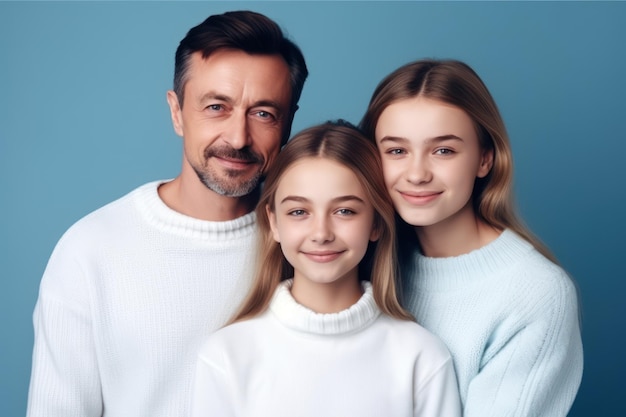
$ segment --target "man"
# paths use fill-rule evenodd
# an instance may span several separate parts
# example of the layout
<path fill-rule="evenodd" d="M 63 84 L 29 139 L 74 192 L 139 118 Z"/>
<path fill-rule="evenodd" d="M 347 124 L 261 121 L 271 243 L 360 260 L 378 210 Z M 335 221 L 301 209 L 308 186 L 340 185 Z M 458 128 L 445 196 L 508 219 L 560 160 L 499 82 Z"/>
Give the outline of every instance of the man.
<path fill-rule="evenodd" d="M 180 175 L 170 182 L 154 181 L 86 216 L 69 229 L 56 246 L 43 276 L 34 316 L 35 340 L 27 416 L 65 417 L 116 416 L 186 416 L 197 347 L 207 334 L 224 324 L 247 293 L 253 260 L 255 219 L 253 211 L 262 178 L 289 134 L 300 93 L 308 73 L 301 50 L 284 36 L 280 28 L 265 16 L 251 12 L 231 12 L 211 17 L 189 31 L 176 50 L 174 90 L 167 93 L 174 129 L 183 139 L 183 161 Z"/>

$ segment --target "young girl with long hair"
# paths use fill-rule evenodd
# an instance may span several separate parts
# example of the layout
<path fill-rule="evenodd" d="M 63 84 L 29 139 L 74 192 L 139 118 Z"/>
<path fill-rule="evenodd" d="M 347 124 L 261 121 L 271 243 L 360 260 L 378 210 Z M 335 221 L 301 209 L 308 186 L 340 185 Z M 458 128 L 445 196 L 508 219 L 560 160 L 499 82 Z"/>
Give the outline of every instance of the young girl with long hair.
<path fill-rule="evenodd" d="M 399 216 L 399 250 L 405 305 L 420 324 L 440 337 L 449 348 L 454 360 L 465 417 L 520 416 L 565 417 L 574 400 L 582 377 L 583 358 L 576 287 L 548 250 L 523 224 L 515 213 L 512 195 L 512 154 L 505 127 L 495 102 L 479 76 L 466 64 L 453 60 L 422 60 L 404 65 L 387 76 L 376 88 L 361 124 L 365 134 L 375 142 L 382 158 L 382 171 L 387 188 Z"/>
<path fill-rule="evenodd" d="M 267 176 L 256 212 L 259 230 L 259 252 L 257 273 L 251 292 L 230 324 L 214 333 L 200 349 L 193 393 L 192 416 L 300 416 L 395 416 L 460 416 L 460 400 L 451 358 L 442 342 L 417 324 L 401 306 L 396 294 L 394 210 L 380 173 L 380 161 L 376 147 L 355 128 L 344 122 L 330 122 L 303 131 L 290 140 L 280 153 Z"/>

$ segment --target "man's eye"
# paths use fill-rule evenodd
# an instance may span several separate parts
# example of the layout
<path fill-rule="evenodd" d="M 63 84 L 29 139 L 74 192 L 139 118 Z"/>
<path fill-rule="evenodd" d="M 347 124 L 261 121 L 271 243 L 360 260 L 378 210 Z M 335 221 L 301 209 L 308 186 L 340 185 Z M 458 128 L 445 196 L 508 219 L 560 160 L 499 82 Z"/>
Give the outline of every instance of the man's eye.
<path fill-rule="evenodd" d="M 207 109 L 214 111 L 219 111 L 223 109 L 223 106 L 219 104 L 212 104 L 208 106 L 207 105 Z"/>
<path fill-rule="evenodd" d="M 260 118 L 270 120 L 274 120 L 275 118 L 273 114 L 267 111 L 261 110 L 257 111 L 254 113 Z"/>

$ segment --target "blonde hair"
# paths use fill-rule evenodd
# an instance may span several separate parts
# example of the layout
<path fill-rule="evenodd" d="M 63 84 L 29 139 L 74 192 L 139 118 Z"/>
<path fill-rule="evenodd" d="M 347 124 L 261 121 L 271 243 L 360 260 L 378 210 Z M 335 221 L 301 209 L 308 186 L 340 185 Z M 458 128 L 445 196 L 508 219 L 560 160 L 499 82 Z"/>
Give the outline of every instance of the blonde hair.
<path fill-rule="evenodd" d="M 295 162 L 304 158 L 324 158 L 340 163 L 355 173 L 375 211 L 374 226 L 379 233 L 379 239 L 375 242 L 370 242 L 367 252 L 359 265 L 359 278 L 371 281 L 375 301 L 383 313 L 396 318 L 407 320 L 414 320 L 412 316 L 400 305 L 396 279 L 397 279 L 395 244 L 395 212 L 384 183 L 380 158 L 376 146 L 370 141 L 355 127 L 343 121 L 327 123 L 306 129 L 293 137 L 279 154 L 267 176 L 256 211 L 259 234 L 257 245 L 257 265 L 256 274 L 251 290 L 238 311 L 228 323 L 231 323 L 254 317 L 266 310 L 279 283 L 293 276 L 293 268 L 286 260 L 281 250 L 280 244 L 274 241 L 266 208 L 275 211 L 275 194 L 284 173 Z"/>
<path fill-rule="evenodd" d="M 384 109 L 394 102 L 419 96 L 449 104 L 461 109 L 473 120 L 483 150 L 492 150 L 494 155 L 493 167 L 486 177 L 476 179 L 472 195 L 472 199 L 475 215 L 485 223 L 499 230 L 509 228 L 531 243 L 536 249 L 549 259 L 556 263 L 555 258 L 546 246 L 524 225 L 515 208 L 513 192 L 513 161 L 510 143 L 502 117 L 494 100 L 487 88 L 476 72 L 465 63 L 454 60 L 433 60 L 427 59 L 413 62 L 400 67 L 381 81 L 374 92 L 360 126 L 368 138 L 375 141 L 375 130 L 378 120 Z"/>

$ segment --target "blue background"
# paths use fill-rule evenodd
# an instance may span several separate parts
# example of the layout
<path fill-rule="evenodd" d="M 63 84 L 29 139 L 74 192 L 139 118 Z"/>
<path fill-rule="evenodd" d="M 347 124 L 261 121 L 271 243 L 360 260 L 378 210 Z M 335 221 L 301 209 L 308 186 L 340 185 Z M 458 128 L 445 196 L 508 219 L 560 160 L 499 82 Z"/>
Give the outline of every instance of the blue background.
<path fill-rule="evenodd" d="M 275 19 L 302 48 L 311 70 L 294 124 L 294 131 L 339 116 L 358 123 L 373 90 L 382 77 L 400 65 L 420 57 L 459 58 L 471 64 L 483 78 L 499 104 L 511 135 L 516 163 L 516 188 L 520 209 L 528 224 L 552 249 L 579 284 L 583 303 L 583 333 L 586 363 L 581 389 L 570 416 L 626 415 L 624 388 L 625 303 L 621 300 L 626 289 L 622 266 L 626 188 L 624 184 L 626 68 L 626 2 L 333 2 L 1 2 L 0 7 L 0 193 L 0 325 L 0 416 L 19 416 L 25 414 L 33 336 L 31 319 L 41 275 L 56 241 L 71 224 L 89 212 L 148 181 L 176 176 L 181 162 L 181 145 L 171 126 L 164 92 L 171 87 L 174 51 L 185 32 L 211 14 L 233 9 L 255 9 Z"/>

